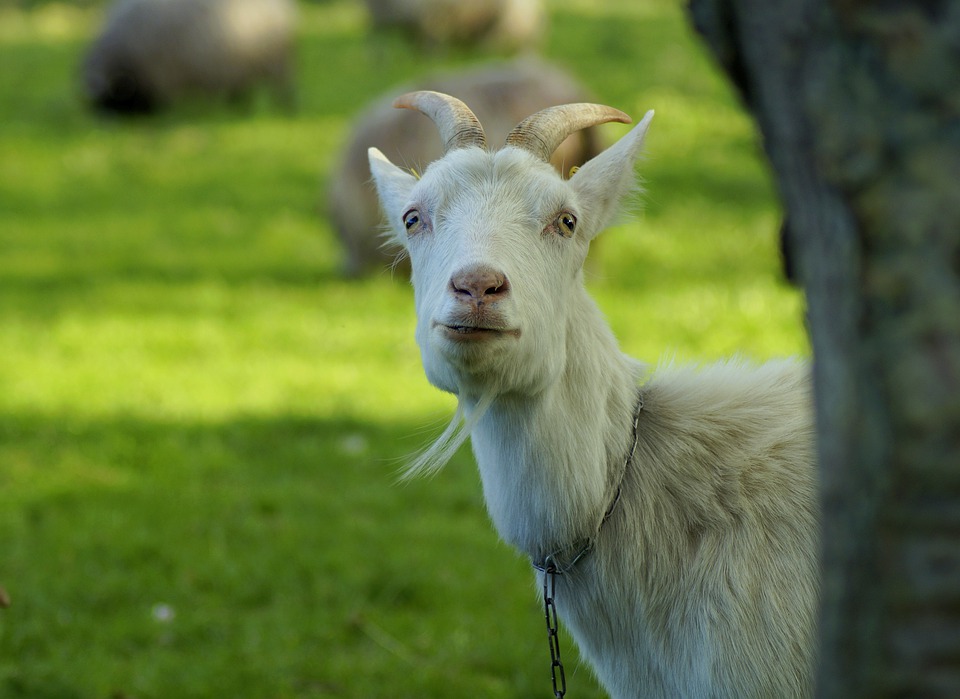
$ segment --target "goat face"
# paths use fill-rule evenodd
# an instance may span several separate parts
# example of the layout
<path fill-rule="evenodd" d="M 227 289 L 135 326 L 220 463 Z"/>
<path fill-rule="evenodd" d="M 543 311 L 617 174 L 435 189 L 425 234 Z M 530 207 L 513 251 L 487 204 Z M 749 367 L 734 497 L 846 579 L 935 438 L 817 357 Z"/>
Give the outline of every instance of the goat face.
<path fill-rule="evenodd" d="M 417 339 L 428 378 L 435 386 L 456 394 L 536 392 L 555 379 L 564 366 L 568 331 L 576 322 L 572 298 L 582 287 L 580 273 L 591 239 L 609 223 L 623 194 L 633 182 L 633 163 L 650 116 L 616 145 L 584 165 L 568 182 L 562 179 L 545 159 L 512 144 L 494 153 L 476 145 L 449 149 L 443 158 L 429 165 L 420 180 L 390 163 L 377 149 L 370 149 L 371 168 L 393 239 L 405 248 L 411 259 L 417 316 Z"/>
<path fill-rule="evenodd" d="M 575 232 L 580 209 L 573 192 L 547 164 L 514 147 L 492 154 L 473 148 L 456 150 L 431 166 L 410 192 L 399 217 L 411 261 L 418 319 L 417 336 L 428 376 L 435 385 L 455 393 L 474 385 L 498 391 L 533 390 L 562 366 L 565 327 L 563 309 L 574 278 L 586 253 L 587 240 Z"/>

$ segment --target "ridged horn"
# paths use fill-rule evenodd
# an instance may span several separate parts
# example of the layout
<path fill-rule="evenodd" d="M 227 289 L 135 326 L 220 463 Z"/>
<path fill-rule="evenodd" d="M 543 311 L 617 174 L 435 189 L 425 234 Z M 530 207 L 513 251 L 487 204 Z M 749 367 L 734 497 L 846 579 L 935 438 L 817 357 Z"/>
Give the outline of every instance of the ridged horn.
<path fill-rule="evenodd" d="M 578 130 L 613 121 L 627 123 L 632 121 L 628 115 L 611 107 L 588 103 L 575 103 L 551 107 L 540 111 L 525 119 L 511 131 L 506 140 L 506 144 L 521 148 L 530 152 L 544 161 L 549 161 L 553 154 L 566 137 Z"/>
<path fill-rule="evenodd" d="M 460 148 L 475 146 L 486 149 L 486 137 L 480 122 L 471 110 L 461 100 L 442 93 L 431 91 L 418 91 L 405 94 L 397 98 L 393 104 L 394 107 L 416 110 L 429 117 L 437 126 L 444 145 L 444 153 Z"/>

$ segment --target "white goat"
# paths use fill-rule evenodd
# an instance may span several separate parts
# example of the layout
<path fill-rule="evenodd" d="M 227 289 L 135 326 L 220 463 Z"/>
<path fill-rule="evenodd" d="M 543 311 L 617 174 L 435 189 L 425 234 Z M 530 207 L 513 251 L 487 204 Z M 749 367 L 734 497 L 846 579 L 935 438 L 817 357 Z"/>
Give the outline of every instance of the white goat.
<path fill-rule="evenodd" d="M 541 582 L 555 583 L 548 596 L 613 697 L 785 698 L 811 695 L 814 654 L 814 617 L 817 598 L 817 520 L 807 368 L 800 362 L 771 362 L 755 368 L 731 361 L 700 369 L 667 367 L 647 376 L 643 366 L 621 353 L 607 324 L 584 289 L 581 270 L 590 242 L 610 221 L 634 181 L 634 163 L 652 115 L 565 181 L 546 163 L 553 149 L 572 131 L 606 121 L 630 121 L 624 113 L 597 105 L 567 105 L 538 112 L 517 126 L 502 149 L 488 152 L 481 124 L 463 102 L 439 93 L 419 92 L 400 97 L 397 106 L 420 110 L 436 121 L 447 150 L 419 179 L 392 164 L 375 148 L 368 154 L 376 186 L 396 240 L 410 251 L 417 317 L 417 338 L 427 376 L 434 385 L 457 395 L 481 474 L 488 511 L 501 536 L 533 559 Z M 435 469 L 465 437 L 454 435 L 455 418 L 444 438 L 415 468 Z"/>

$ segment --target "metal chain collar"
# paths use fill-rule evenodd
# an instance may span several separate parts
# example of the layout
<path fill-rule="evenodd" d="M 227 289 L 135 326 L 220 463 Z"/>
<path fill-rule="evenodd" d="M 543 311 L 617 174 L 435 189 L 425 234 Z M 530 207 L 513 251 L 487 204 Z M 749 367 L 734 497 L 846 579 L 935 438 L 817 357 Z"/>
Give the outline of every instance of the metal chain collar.
<path fill-rule="evenodd" d="M 566 684 L 565 673 L 560 654 L 558 617 L 555 602 L 556 576 L 569 573 L 579 561 L 593 549 L 596 537 L 577 541 L 568 548 L 558 550 L 544 557 L 541 562 L 533 562 L 534 567 L 543 573 L 543 594 L 544 608 L 551 662 L 551 672 L 553 691 L 555 699 L 563 699 L 566 693 Z M 614 499 L 606 511 L 597 529 L 597 534 L 616 509 L 621 497 L 623 482 L 627 469 L 632 461 L 638 442 L 638 425 L 641 412 L 644 406 L 643 397 L 639 395 L 633 423 L 633 442 L 624 464 Z M 567 558 L 564 563 L 558 565 L 558 559 Z M 571 556 L 563 556 L 564 552 L 571 552 Z"/>
<path fill-rule="evenodd" d="M 548 631 L 548 638 L 551 661 L 551 670 L 554 698 L 563 699 L 566 693 L 565 671 L 560 656 L 558 616 L 554 602 L 556 571 L 551 564 L 544 572 L 544 585 L 543 594 L 546 624 Z"/>

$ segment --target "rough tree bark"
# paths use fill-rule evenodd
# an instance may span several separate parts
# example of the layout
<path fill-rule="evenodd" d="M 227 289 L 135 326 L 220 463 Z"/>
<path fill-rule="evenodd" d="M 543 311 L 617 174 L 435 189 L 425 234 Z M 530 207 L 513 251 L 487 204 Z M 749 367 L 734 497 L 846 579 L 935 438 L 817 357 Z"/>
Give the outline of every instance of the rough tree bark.
<path fill-rule="evenodd" d="M 787 245 L 806 293 L 813 351 L 823 514 L 823 582 L 818 697 L 960 697 L 960 0 L 690 0 L 692 20 L 756 117 L 777 179 L 788 223 Z"/>

